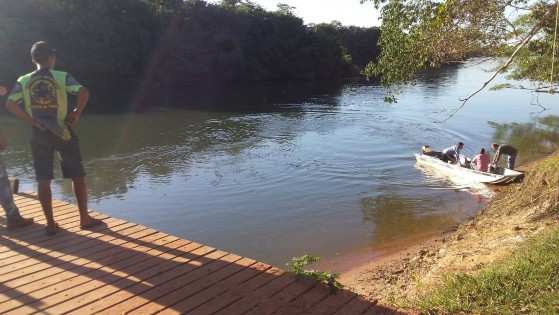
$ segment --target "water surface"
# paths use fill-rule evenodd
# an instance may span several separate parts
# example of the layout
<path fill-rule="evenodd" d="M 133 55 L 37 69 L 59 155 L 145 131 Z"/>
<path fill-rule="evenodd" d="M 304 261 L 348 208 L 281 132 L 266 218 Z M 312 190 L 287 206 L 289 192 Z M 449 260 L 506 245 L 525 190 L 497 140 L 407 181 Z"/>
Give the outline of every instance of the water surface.
<path fill-rule="evenodd" d="M 282 86 L 239 90 L 228 97 L 209 97 L 216 102 L 230 102 L 228 108 L 240 108 L 244 110 L 186 110 L 178 108 L 201 101 L 195 97 L 176 98 L 177 107 L 167 107 L 141 113 L 117 114 L 85 114 L 78 129 L 88 176 L 91 208 L 223 249 L 282 266 L 289 257 L 310 253 L 328 258 L 365 250 L 373 253 L 387 244 L 418 238 L 428 232 L 445 230 L 475 213 L 483 204 L 483 199 L 466 191 L 456 191 L 443 180 L 427 176 L 414 167 L 413 153 L 424 143 L 439 148 L 461 141 L 466 142 L 466 151 L 471 154 L 494 141 L 511 142 L 521 148 L 520 158 L 524 160 L 557 148 L 559 122 L 557 97 L 539 95 L 539 101 L 550 109 L 541 113 L 541 107 L 534 106 L 535 96 L 524 90 L 484 91 L 452 119 L 443 123 L 437 123 L 459 104 L 458 99 L 478 87 L 489 75 L 490 64 L 470 63 L 424 75 L 417 84 L 403 89 L 396 105 L 383 102 L 386 90 L 373 84 L 348 84 L 340 86 Z M 11 173 L 23 180 L 23 190 L 35 190 L 27 140 L 29 130 L 13 119 L 2 115 L 0 122 L 4 131 L 10 138 L 10 150 L 4 155 Z M 72 201 L 71 187 L 67 181 L 55 180 L 55 198 Z"/>

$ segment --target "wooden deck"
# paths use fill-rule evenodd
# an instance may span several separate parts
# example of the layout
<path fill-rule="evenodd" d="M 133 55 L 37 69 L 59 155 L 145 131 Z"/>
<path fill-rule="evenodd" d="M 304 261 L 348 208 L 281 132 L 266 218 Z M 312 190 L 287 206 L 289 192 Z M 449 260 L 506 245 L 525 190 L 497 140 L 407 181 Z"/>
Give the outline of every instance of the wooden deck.
<path fill-rule="evenodd" d="M 395 314 L 390 309 L 373 305 L 347 290 L 334 294 L 324 285 L 296 277 L 270 265 L 160 232 L 145 226 L 110 217 L 99 213 L 92 213 L 107 224 L 90 231 L 80 230 L 78 212 L 75 206 L 58 201 L 54 202 L 56 220 L 62 229 L 55 237 L 47 237 L 44 232 L 44 219 L 40 205 L 34 196 L 21 194 L 14 197 L 24 217 L 35 217 L 36 225 L 18 230 L 6 230 L 4 216 L 0 217 L 0 314 L 9 314 L 190 314 Z"/>

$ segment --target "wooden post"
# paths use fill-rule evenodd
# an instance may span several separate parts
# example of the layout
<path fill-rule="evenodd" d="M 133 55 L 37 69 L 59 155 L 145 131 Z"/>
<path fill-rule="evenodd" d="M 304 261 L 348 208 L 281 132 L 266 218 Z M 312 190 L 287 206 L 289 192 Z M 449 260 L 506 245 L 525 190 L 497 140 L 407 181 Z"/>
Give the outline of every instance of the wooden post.
<path fill-rule="evenodd" d="M 13 194 L 15 194 L 19 193 L 19 180 L 15 178 L 9 178 L 10 184 L 11 189 Z"/>

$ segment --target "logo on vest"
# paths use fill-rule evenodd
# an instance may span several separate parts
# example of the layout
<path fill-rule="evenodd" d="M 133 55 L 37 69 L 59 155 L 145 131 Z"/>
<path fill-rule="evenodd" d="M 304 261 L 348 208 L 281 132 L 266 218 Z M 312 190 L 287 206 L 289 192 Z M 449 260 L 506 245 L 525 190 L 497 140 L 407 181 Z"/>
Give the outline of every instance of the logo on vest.
<path fill-rule="evenodd" d="M 43 76 L 39 76 L 32 79 L 29 85 L 30 97 L 31 103 L 31 107 L 35 109 L 54 109 L 58 108 L 57 92 L 57 84 L 53 78 Z"/>

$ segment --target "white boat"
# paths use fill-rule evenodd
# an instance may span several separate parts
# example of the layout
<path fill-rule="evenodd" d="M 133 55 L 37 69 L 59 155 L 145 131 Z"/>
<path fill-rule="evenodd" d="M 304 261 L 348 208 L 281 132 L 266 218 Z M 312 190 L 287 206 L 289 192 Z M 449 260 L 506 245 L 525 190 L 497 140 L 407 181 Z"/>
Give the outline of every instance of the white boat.
<path fill-rule="evenodd" d="M 450 178 L 453 182 L 464 183 L 466 182 L 471 183 L 476 183 L 488 185 L 504 185 L 512 183 L 523 176 L 523 173 L 514 170 L 504 169 L 504 174 L 496 174 L 474 170 L 469 168 L 463 167 L 457 164 L 449 164 L 437 158 L 423 154 L 415 154 L 418 165 L 426 166 L 435 170 L 439 173 L 443 174 Z"/>

